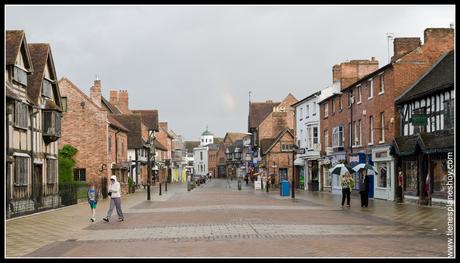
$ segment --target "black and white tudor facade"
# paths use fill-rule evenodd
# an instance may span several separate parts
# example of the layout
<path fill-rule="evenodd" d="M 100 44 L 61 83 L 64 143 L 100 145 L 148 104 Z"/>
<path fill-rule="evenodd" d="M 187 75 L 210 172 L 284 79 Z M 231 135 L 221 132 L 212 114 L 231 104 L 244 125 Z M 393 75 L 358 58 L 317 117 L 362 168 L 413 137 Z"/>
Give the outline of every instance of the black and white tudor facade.
<path fill-rule="evenodd" d="M 454 61 L 454 51 L 452 50 L 440 58 L 438 62 L 419 79 L 415 84 L 394 101 L 400 114 L 400 136 L 395 138 L 394 144 L 395 154 L 398 159 L 398 163 L 404 175 L 403 192 L 398 194 L 404 196 L 405 200 L 414 200 L 421 204 L 428 204 L 432 202 L 446 202 L 448 192 L 448 168 L 447 164 L 448 156 L 454 154 L 454 110 L 455 106 Z"/>

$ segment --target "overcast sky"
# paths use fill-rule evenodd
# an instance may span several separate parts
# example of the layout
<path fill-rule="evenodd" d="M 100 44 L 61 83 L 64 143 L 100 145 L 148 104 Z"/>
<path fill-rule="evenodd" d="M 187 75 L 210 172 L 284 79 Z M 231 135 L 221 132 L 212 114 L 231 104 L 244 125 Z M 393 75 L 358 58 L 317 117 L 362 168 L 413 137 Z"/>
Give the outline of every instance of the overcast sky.
<path fill-rule="evenodd" d="M 109 89 L 128 90 L 130 109 L 158 109 L 160 121 L 167 121 L 170 128 L 188 140 L 197 140 L 206 127 L 218 137 L 223 137 L 227 131 L 247 132 L 248 102 L 248 91 L 252 92 L 251 101 L 280 101 L 290 92 L 299 100 L 332 83 L 332 65 L 348 60 L 377 58 L 380 67 L 388 63 L 386 32 L 391 32 L 396 37 L 419 37 L 423 40 L 423 30 L 429 27 L 447 27 L 455 21 L 455 5 L 427 6 L 210 6 L 10 6 L 5 6 L 6 30 L 19 29 L 25 30 L 28 43 L 50 42 L 58 77 L 67 77 L 88 95 L 96 75 L 101 79 L 103 96 L 109 99 Z"/>

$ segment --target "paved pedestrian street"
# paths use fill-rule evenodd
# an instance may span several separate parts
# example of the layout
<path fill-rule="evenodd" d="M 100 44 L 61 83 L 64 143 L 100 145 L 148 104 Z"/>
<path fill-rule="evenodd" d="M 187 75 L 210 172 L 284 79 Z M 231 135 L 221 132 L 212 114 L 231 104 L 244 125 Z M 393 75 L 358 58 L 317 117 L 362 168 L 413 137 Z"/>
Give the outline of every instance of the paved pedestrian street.
<path fill-rule="evenodd" d="M 447 239 L 445 233 L 447 225 L 447 209 L 436 207 L 421 207 L 411 204 L 396 204 L 388 201 L 370 200 L 369 208 L 360 208 L 358 197 L 352 196 L 351 208 L 340 208 L 340 196 L 324 193 L 297 191 L 295 200 L 279 196 L 279 191 L 263 192 L 243 183 L 242 191 L 237 189 L 237 182 L 224 179 L 214 179 L 188 192 L 184 184 L 177 183 L 168 185 L 168 191 L 158 196 L 158 185 L 153 188 L 151 201 L 146 201 L 146 192 L 142 190 L 127 196 L 122 196 L 122 206 L 125 216 L 125 222 L 118 222 L 115 211 L 109 223 L 101 221 L 108 208 L 108 200 L 101 201 L 97 209 L 97 222 L 90 222 L 90 207 L 85 203 L 6 221 L 6 249 L 7 257 L 447 257 Z"/>

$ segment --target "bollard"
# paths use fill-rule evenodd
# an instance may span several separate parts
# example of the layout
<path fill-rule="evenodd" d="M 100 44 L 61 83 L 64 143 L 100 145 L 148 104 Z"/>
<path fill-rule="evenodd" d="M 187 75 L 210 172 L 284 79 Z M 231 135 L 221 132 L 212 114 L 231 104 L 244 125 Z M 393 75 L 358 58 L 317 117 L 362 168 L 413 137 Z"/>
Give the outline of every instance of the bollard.
<path fill-rule="evenodd" d="M 242 186 L 241 188 L 241 181 L 239 178 L 238 183 L 238 190 L 241 190 Z"/>

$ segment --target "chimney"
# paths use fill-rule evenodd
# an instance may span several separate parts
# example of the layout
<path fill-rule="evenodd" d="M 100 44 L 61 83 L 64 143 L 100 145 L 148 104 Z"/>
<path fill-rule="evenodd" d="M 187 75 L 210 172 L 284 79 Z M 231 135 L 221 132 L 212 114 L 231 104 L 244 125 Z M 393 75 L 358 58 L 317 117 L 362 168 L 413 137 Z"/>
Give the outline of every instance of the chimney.
<path fill-rule="evenodd" d="M 427 43 L 431 44 L 431 42 L 445 42 L 452 41 L 453 43 L 454 35 L 454 29 L 452 28 L 426 28 L 424 32 L 424 45 Z"/>
<path fill-rule="evenodd" d="M 338 64 L 334 65 L 332 70 L 333 76 L 333 83 L 339 81 L 340 81 L 341 75 L 341 70 L 340 65 L 336 65 Z"/>
<path fill-rule="evenodd" d="M 118 94 L 118 107 L 120 111 L 124 114 L 130 113 L 128 106 L 128 94 L 127 90 L 120 90 Z"/>
<path fill-rule="evenodd" d="M 114 105 L 118 104 L 118 91 L 116 90 L 110 90 L 110 103 Z"/>
<path fill-rule="evenodd" d="M 332 71 L 333 69 L 333 84 L 338 82 L 342 90 L 344 89 L 366 75 L 367 75 L 378 69 L 378 62 L 373 56 L 370 60 L 353 60 L 344 62 L 339 65 L 334 65 Z"/>
<path fill-rule="evenodd" d="M 391 57 L 391 61 L 395 61 L 399 58 L 403 56 L 417 48 L 421 46 L 421 42 L 420 38 L 415 37 L 411 37 L 409 38 L 395 38 L 394 41 L 394 54 L 392 58 Z"/>
<path fill-rule="evenodd" d="M 93 102 L 100 107 L 101 107 L 101 81 L 98 79 L 97 78 L 94 82 L 94 84 L 90 89 L 90 97 Z"/>
<path fill-rule="evenodd" d="M 273 103 L 273 101 L 271 100 L 266 100 L 266 103 Z"/>
<path fill-rule="evenodd" d="M 165 130 L 165 131 L 169 131 L 168 128 L 168 123 L 166 122 L 160 122 L 159 124 L 161 128 Z"/>

